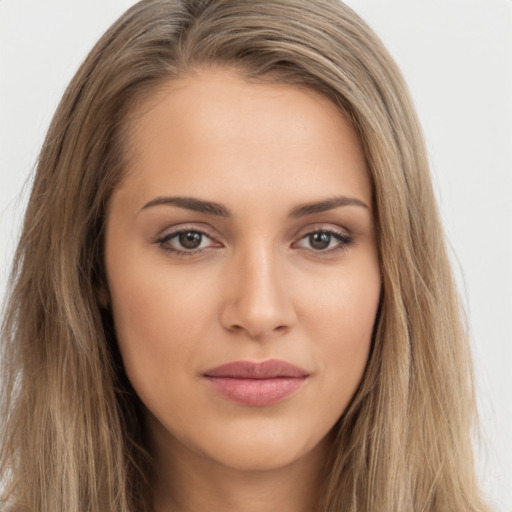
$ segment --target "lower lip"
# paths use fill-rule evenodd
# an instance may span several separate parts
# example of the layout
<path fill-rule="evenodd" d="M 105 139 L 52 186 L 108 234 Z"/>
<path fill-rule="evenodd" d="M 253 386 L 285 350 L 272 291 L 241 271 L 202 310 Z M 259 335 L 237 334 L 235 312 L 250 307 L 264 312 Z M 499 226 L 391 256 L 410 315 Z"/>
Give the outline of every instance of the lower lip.
<path fill-rule="evenodd" d="M 303 385 L 307 377 L 284 377 L 264 379 L 254 379 L 206 376 L 206 378 L 214 389 L 222 396 L 240 404 L 254 406 L 265 406 L 274 404 L 280 402 L 294 393 Z"/>

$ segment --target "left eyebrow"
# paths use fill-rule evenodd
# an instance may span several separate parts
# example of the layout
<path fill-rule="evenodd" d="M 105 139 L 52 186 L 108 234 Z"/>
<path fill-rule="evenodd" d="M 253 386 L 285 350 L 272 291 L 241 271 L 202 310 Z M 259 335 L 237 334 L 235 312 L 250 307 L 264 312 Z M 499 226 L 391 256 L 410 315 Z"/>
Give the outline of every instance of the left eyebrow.
<path fill-rule="evenodd" d="M 344 196 L 337 196 L 339 197 L 330 198 L 322 201 L 302 204 L 292 210 L 289 215 L 292 218 L 298 218 L 313 214 L 324 212 L 336 208 L 346 206 L 358 206 L 370 210 L 367 204 L 357 198 Z"/>

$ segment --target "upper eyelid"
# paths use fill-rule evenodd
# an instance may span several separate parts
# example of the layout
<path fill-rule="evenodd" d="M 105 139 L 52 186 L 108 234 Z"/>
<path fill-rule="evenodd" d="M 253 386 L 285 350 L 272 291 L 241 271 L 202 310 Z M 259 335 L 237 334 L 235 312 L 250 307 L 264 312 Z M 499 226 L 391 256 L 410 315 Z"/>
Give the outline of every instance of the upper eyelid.
<path fill-rule="evenodd" d="M 187 231 L 196 232 L 200 233 L 212 239 L 216 239 L 216 235 L 212 234 L 210 230 L 193 224 L 187 225 L 188 224 L 183 224 L 178 226 L 168 227 L 160 231 L 160 234 L 155 237 L 159 240 L 171 237 Z"/>
<path fill-rule="evenodd" d="M 206 236 L 210 238 L 212 238 L 212 236 L 206 231 L 201 229 L 193 228 L 189 228 L 185 227 L 187 228 L 181 228 L 173 230 L 170 231 L 160 236 L 160 238 L 171 238 L 185 232 L 196 232 Z"/>
<path fill-rule="evenodd" d="M 295 239 L 301 239 L 310 234 L 316 232 L 329 232 L 338 234 L 344 236 L 348 237 L 352 237 L 353 235 L 352 231 L 348 229 L 341 226 L 330 223 L 315 223 L 301 228 L 296 231 L 293 237 Z"/>

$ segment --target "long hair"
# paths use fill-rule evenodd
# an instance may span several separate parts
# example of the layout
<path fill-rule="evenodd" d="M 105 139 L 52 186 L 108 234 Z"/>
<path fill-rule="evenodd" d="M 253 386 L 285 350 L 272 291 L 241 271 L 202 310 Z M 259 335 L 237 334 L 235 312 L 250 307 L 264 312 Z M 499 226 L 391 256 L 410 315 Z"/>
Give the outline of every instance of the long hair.
<path fill-rule="evenodd" d="M 144 0 L 127 11 L 100 39 L 72 80 L 56 112 L 42 149 L 11 277 L 11 286 L 2 332 L 2 440 L 0 464 L 4 505 L 29 512 L 141 512 L 150 510 L 151 466 L 141 415 L 141 405 L 124 374 L 108 309 L 102 306 L 98 291 L 104 286 L 103 231 L 107 201 L 126 169 L 132 112 L 165 83 L 204 65 L 236 69 L 244 79 L 289 84 L 314 89 L 330 99 L 353 125 L 363 143 L 372 182 L 382 281 L 382 295 L 369 361 L 357 393 L 334 428 L 335 440 L 318 512 L 486 511 L 475 481 L 471 434 L 476 414 L 469 349 L 432 188 L 422 135 L 403 77 L 378 38 L 354 12 L 337 0 Z"/>

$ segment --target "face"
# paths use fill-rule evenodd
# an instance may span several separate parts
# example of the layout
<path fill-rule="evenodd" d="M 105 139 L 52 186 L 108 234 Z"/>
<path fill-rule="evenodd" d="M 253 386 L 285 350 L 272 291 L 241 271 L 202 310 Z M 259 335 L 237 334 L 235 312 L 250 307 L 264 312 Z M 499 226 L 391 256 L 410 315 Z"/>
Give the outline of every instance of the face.
<path fill-rule="evenodd" d="M 320 449 L 359 385 L 368 357 L 380 293 L 380 277 L 372 212 L 372 191 L 361 145 L 354 131 L 331 102 L 316 93 L 290 86 L 248 83 L 232 71 L 202 71 L 169 83 L 138 113 L 130 145 L 134 150 L 126 177 L 112 195 L 108 210 L 105 253 L 108 284 L 118 342 L 128 377 L 147 410 L 148 427 L 155 449 L 180 457 L 201 459 L 238 469 L 266 469 L 301 462 Z"/>

